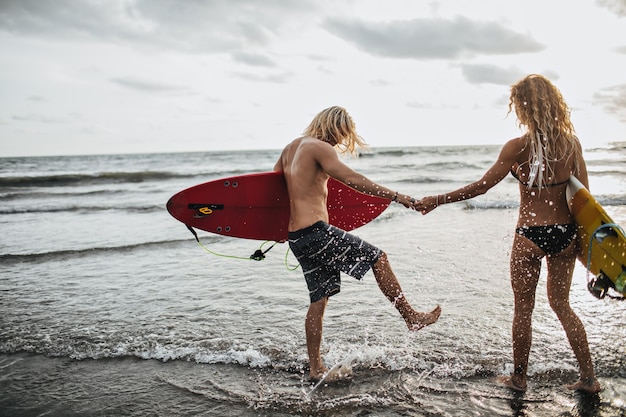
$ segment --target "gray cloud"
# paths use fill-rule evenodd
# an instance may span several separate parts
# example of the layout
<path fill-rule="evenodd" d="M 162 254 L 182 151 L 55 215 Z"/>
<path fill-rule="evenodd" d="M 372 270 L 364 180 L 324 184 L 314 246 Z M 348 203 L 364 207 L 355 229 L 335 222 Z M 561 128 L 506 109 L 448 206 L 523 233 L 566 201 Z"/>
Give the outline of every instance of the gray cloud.
<path fill-rule="evenodd" d="M 523 71 L 516 67 L 503 68 L 495 65 L 485 64 L 465 64 L 460 66 L 464 77 L 468 82 L 476 84 L 483 84 L 485 83 L 501 85 L 510 85 L 521 78 L 525 75 Z"/>
<path fill-rule="evenodd" d="M 477 55 L 500 55 L 542 51 L 545 47 L 529 36 L 513 32 L 504 26 L 494 22 L 483 22 L 473 21 L 463 17 L 458 17 L 454 20 L 434 19 L 418 19 L 377 23 L 331 18 L 324 23 L 324 27 L 330 32 L 339 37 L 354 44 L 360 49 L 373 55 L 397 58 L 428 59 L 453 58 Z"/>
<path fill-rule="evenodd" d="M 32 95 L 28 97 L 27 100 L 31 102 L 45 102 L 46 100 L 45 98 L 39 95 Z"/>
<path fill-rule="evenodd" d="M 282 84 L 288 82 L 292 75 L 288 73 L 274 74 L 269 74 L 263 75 L 256 73 L 250 73 L 236 72 L 232 74 L 242 79 L 254 82 L 269 82 L 273 83 Z"/>
<path fill-rule="evenodd" d="M 393 84 L 389 81 L 390 80 L 378 78 L 371 81 L 370 80 L 370 84 L 373 86 L 380 87 L 385 87 Z"/>
<path fill-rule="evenodd" d="M 179 92 L 184 90 L 184 88 L 176 86 L 163 84 L 161 83 L 156 83 L 131 77 L 125 77 L 123 78 L 115 78 L 111 79 L 112 82 L 120 86 L 131 89 L 146 92 Z"/>
<path fill-rule="evenodd" d="M 272 59 L 265 55 L 261 54 L 245 52 L 235 52 L 232 56 L 234 60 L 249 65 L 253 66 L 266 67 L 275 67 L 276 63 Z"/>
<path fill-rule="evenodd" d="M 596 93 L 593 98 L 593 102 L 602 106 L 610 113 L 616 115 L 621 122 L 626 122 L 626 84 L 619 85 L 613 86 Z"/>
<path fill-rule="evenodd" d="M 38 123 L 49 124 L 65 123 L 69 120 L 61 117 L 55 117 L 41 114 L 33 113 L 29 114 L 16 114 L 11 116 L 11 120 L 22 122 L 34 122 Z"/>
<path fill-rule="evenodd" d="M 495 65 L 487 64 L 464 64 L 460 65 L 463 76 L 469 82 L 475 84 L 482 84 L 511 85 L 528 74 L 528 73 L 516 67 L 503 68 Z M 555 80 L 559 79 L 559 75 L 550 70 L 542 71 L 542 74 L 554 81 Z"/>
<path fill-rule="evenodd" d="M 597 0 L 597 4 L 607 8 L 619 16 L 626 16 L 626 0 Z"/>
<path fill-rule="evenodd" d="M 244 49 L 253 45 L 266 45 L 290 19 L 311 11 L 314 6 L 312 1 L 290 2 L 286 0 L 239 0 L 235 2 L 227 0 L 186 1 L 170 0 L 155 1 L 149 0 L 139 0 L 132 2 L 121 0 L 57 0 L 53 2 L 36 0 L 1 0 L 0 5 L 0 30 L 23 35 L 44 35 L 51 38 L 70 39 L 93 39 L 113 42 L 122 40 L 148 46 L 152 45 L 164 48 L 193 52 L 220 52 Z"/>

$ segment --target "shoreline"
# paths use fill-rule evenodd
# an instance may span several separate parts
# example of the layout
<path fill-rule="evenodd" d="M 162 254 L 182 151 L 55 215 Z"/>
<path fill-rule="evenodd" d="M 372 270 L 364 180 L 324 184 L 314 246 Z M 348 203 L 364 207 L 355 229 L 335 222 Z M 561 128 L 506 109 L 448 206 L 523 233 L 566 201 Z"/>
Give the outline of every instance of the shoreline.
<path fill-rule="evenodd" d="M 177 360 L 165 362 L 126 357 L 120 358 L 77 360 L 24 353 L 1 353 L 0 361 L 3 376 L 0 382 L 0 416 L 25 417 L 41 415 L 54 416 L 192 416 L 199 415 L 228 417 L 269 415 L 282 417 L 304 415 L 352 416 L 364 413 L 380 416 L 398 416 L 402 415 L 427 416 L 438 410 L 436 415 L 449 416 L 458 415 L 465 407 L 470 415 L 510 415 L 511 411 L 548 417 L 577 409 L 580 416 L 614 417 L 626 414 L 626 378 L 599 378 L 604 390 L 597 395 L 569 391 L 552 375 L 530 377 L 527 393 L 516 393 L 498 386 L 493 374 L 460 379 L 433 377 L 432 373 L 416 374 L 411 372 L 356 368 L 352 379 L 316 387 L 307 380 L 304 372 L 299 373 L 221 364 L 204 364 Z M 393 405 L 384 405 L 383 399 L 390 396 L 396 399 Z"/>

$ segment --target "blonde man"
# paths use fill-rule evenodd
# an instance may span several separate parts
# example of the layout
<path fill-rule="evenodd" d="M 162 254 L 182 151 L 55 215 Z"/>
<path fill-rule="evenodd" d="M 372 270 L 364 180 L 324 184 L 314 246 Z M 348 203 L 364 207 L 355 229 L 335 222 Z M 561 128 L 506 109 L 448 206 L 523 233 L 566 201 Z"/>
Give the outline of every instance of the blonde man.
<path fill-rule="evenodd" d="M 366 144 L 357 133 L 352 118 L 344 108 L 335 106 L 321 111 L 313 120 L 305 131 L 303 136 L 294 140 L 285 147 L 275 165 L 274 171 L 283 171 L 290 198 L 289 243 L 302 268 L 309 291 L 310 303 L 305 322 L 305 328 L 311 380 L 320 380 L 327 371 L 320 354 L 324 314 L 329 297 L 340 292 L 340 272 L 346 273 L 357 279 L 362 279 L 366 272 L 371 268 L 382 292 L 397 309 L 411 331 L 416 331 L 437 321 L 441 311 L 439 305 L 429 313 L 416 312 L 407 300 L 384 252 L 355 236 L 328 224 L 329 218 L 327 208 L 327 180 L 331 177 L 363 193 L 390 199 L 410 209 L 415 200 L 408 196 L 379 185 L 353 170 L 339 160 L 335 147 L 343 153 L 357 154 L 358 149 L 366 148 Z"/>

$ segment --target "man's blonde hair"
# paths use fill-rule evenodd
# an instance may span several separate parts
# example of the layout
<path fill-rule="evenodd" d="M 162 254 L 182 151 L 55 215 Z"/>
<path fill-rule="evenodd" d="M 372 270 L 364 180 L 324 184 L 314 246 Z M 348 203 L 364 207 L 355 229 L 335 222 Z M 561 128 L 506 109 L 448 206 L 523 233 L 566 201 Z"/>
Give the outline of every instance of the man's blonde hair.
<path fill-rule="evenodd" d="M 316 115 L 304 132 L 304 135 L 310 136 L 319 139 L 339 148 L 341 154 L 346 153 L 356 156 L 358 155 L 358 149 L 367 149 L 367 145 L 361 136 L 356 133 L 356 127 L 352 118 L 344 108 L 337 106 L 333 106 L 323 110 Z"/>

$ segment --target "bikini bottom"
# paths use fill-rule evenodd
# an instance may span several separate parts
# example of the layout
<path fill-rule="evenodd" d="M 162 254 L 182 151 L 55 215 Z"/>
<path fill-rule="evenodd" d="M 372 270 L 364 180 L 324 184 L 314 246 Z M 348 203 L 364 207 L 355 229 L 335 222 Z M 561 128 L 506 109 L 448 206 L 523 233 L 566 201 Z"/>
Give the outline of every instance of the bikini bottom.
<path fill-rule="evenodd" d="M 559 253 L 568 247 L 576 236 L 577 228 L 575 223 L 568 224 L 529 226 L 522 226 L 517 228 L 515 232 L 530 240 L 538 247 L 543 250 L 546 254 L 551 255 Z"/>

